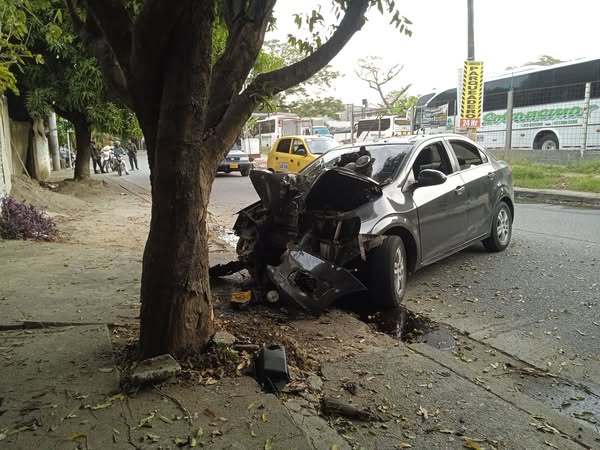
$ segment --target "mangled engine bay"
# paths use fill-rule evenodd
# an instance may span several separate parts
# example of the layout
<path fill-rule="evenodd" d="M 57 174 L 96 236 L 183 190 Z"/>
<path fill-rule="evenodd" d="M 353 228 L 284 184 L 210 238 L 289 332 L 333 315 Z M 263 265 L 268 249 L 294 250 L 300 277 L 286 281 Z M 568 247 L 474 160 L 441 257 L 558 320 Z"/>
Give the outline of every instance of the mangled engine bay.
<path fill-rule="evenodd" d="M 361 208 L 382 196 L 381 188 L 378 183 L 355 170 L 356 158 L 360 156 L 355 153 L 356 157 L 342 167 L 336 167 L 323 171 L 316 177 L 299 174 L 279 174 L 260 169 L 250 172 L 250 179 L 261 200 L 241 211 L 233 229 L 239 237 L 237 248 L 239 260 L 226 270 L 224 265 L 213 268 L 213 275 L 223 275 L 246 268 L 258 284 L 268 289 L 273 289 L 305 310 L 316 313 L 330 305 L 339 297 L 367 290 L 361 278 L 361 270 L 366 263 L 366 252 L 382 243 L 382 236 L 361 236 Z"/>

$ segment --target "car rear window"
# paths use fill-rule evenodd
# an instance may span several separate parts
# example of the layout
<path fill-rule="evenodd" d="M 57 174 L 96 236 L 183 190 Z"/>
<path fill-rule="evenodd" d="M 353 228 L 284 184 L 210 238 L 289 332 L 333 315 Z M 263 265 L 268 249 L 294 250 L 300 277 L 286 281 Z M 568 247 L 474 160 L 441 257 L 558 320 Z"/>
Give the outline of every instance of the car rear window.
<path fill-rule="evenodd" d="M 332 139 L 314 139 L 306 138 L 305 140 L 308 146 L 311 153 L 314 154 L 321 154 L 325 153 L 335 147 L 339 145 L 338 142 Z"/>

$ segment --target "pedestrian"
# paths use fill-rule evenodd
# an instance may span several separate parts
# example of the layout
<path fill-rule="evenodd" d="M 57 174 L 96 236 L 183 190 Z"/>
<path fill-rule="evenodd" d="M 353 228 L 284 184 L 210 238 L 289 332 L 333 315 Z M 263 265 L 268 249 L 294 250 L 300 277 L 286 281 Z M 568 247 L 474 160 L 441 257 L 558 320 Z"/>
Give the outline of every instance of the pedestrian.
<path fill-rule="evenodd" d="M 67 151 L 65 147 L 66 146 L 61 145 L 59 148 L 60 161 L 61 169 L 62 169 L 66 168 L 67 164 Z"/>
<path fill-rule="evenodd" d="M 135 144 L 132 140 L 133 139 L 129 139 L 127 144 L 126 147 L 127 153 L 129 157 L 130 166 L 132 171 L 134 170 L 134 164 L 135 166 L 135 170 L 139 170 L 137 159 L 137 152 L 138 150 Z"/>
<path fill-rule="evenodd" d="M 100 171 L 100 173 L 104 173 L 104 169 L 103 169 L 101 161 L 100 152 L 96 146 L 96 142 L 92 139 L 90 142 L 90 146 L 91 158 L 93 163 L 94 173 L 98 175 L 98 168 Z"/>
<path fill-rule="evenodd" d="M 119 157 L 124 158 L 126 152 L 124 148 L 121 145 L 119 141 L 115 141 L 113 153 L 115 157 L 115 164 L 120 164 Z M 123 166 L 125 170 L 125 172 L 128 176 L 129 173 L 126 168 L 126 167 L 125 163 Z M 115 168 L 112 169 L 115 170 Z"/>

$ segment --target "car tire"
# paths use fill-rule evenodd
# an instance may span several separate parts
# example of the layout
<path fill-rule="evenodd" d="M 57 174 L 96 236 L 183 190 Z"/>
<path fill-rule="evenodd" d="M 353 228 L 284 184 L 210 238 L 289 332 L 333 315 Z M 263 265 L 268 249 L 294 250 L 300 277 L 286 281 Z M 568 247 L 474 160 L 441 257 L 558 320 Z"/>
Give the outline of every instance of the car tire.
<path fill-rule="evenodd" d="M 512 216 L 511 211 L 506 202 L 502 201 L 495 208 L 493 217 L 490 237 L 489 237 L 482 241 L 483 244 L 486 249 L 491 252 L 498 252 L 507 248 L 510 243 L 512 232 Z"/>
<path fill-rule="evenodd" d="M 251 169 L 243 169 L 240 171 L 241 175 L 241 176 L 245 177 L 249 176 L 250 170 Z"/>
<path fill-rule="evenodd" d="M 369 292 L 373 303 L 380 309 L 387 309 L 394 308 L 399 306 L 405 293 L 407 280 L 407 263 L 405 249 L 403 241 L 401 237 L 392 235 L 385 238 L 382 244 L 371 253 L 368 260 L 370 272 Z"/>

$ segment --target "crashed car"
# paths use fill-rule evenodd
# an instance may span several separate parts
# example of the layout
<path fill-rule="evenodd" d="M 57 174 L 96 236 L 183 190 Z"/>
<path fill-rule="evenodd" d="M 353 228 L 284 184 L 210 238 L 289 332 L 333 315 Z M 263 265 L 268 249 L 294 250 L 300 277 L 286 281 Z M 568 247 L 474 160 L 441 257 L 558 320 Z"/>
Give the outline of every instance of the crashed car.
<path fill-rule="evenodd" d="M 239 237 L 237 248 L 239 261 L 212 268 L 212 275 L 219 276 L 246 268 L 258 283 L 271 289 L 267 298 L 271 301 L 283 296 L 309 312 L 318 313 L 343 296 L 368 292 L 368 299 L 379 309 L 399 306 L 405 292 L 408 274 L 480 241 L 490 251 L 501 251 L 510 244 L 514 211 L 512 173 L 506 162 L 497 160 L 483 148 L 463 136 L 449 135 L 413 136 L 389 141 L 339 147 L 328 152 L 297 174 L 279 174 L 264 170 L 253 170 L 249 176 L 261 200 L 241 210 L 233 229 Z"/>

